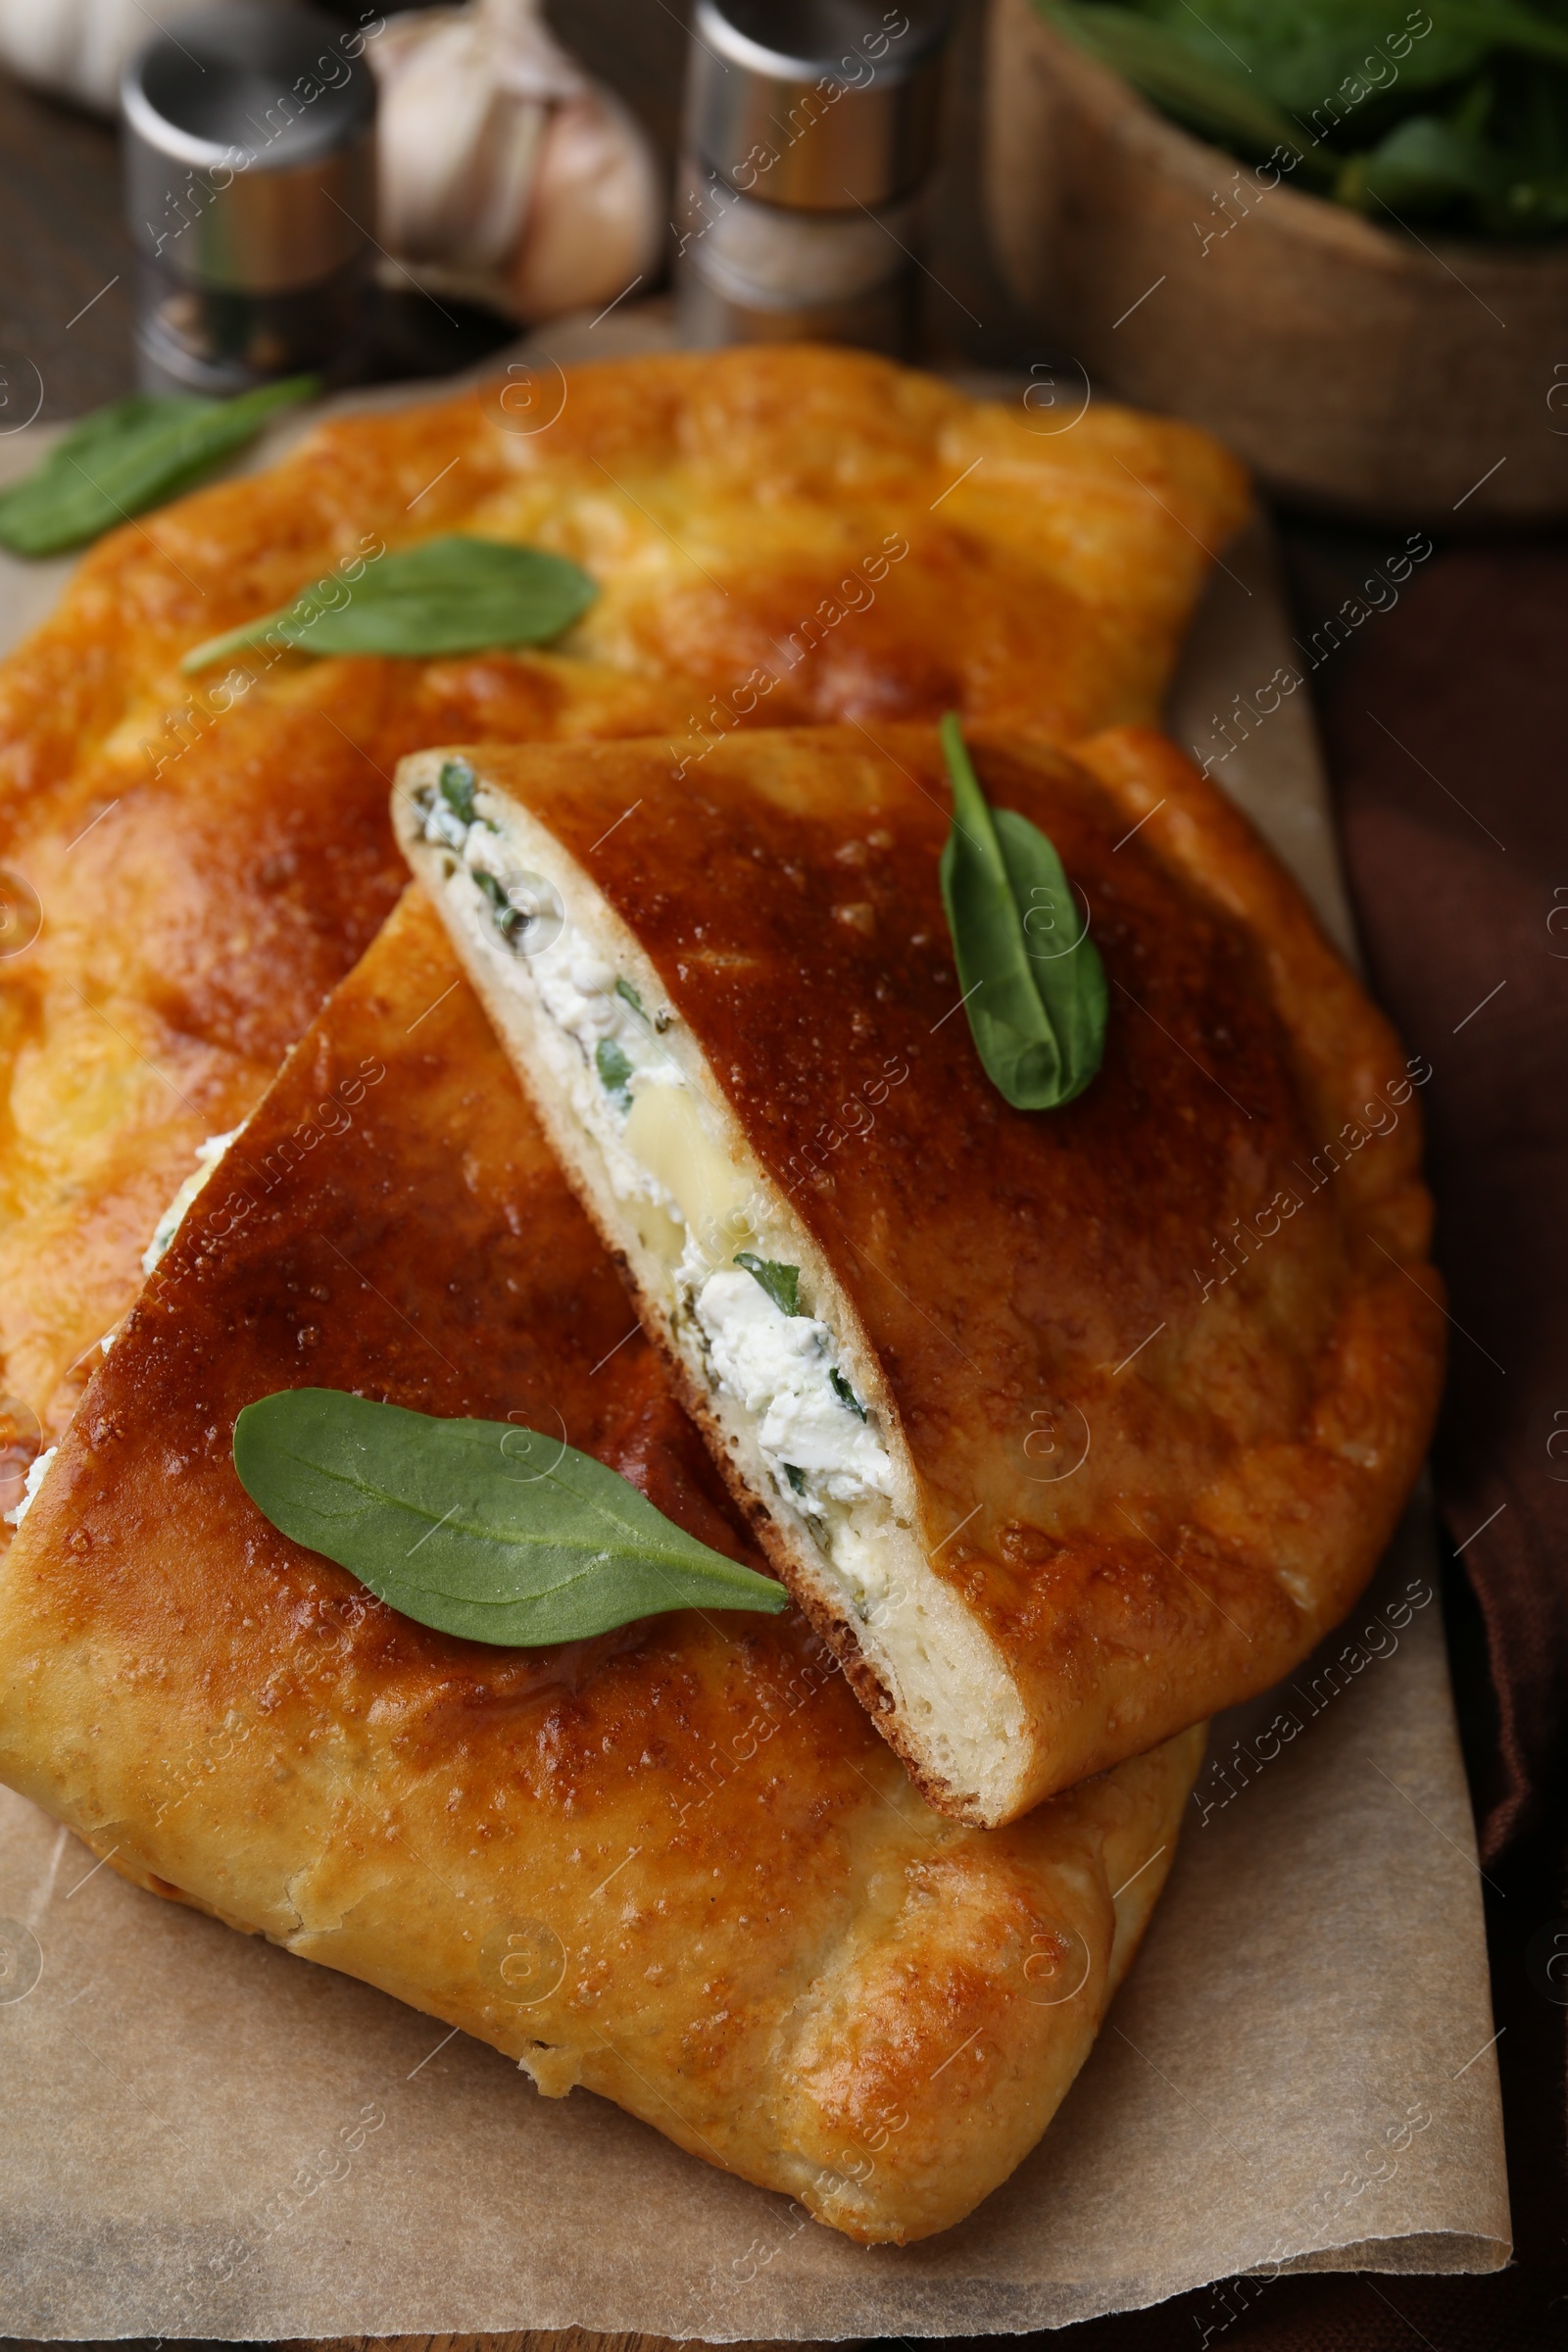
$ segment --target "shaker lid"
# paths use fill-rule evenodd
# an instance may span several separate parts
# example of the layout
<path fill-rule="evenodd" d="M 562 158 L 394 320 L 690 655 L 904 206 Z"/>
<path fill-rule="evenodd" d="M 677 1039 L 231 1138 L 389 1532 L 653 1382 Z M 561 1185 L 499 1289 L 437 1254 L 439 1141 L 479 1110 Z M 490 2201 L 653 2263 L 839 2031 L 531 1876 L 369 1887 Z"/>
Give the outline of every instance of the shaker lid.
<path fill-rule="evenodd" d="M 229 0 L 181 14 L 131 57 L 122 79 L 128 221 L 138 249 L 190 280 L 257 293 L 281 291 L 318 280 L 356 256 L 367 240 L 376 92 L 364 33 L 308 8 L 260 0 Z"/>
<path fill-rule="evenodd" d="M 942 60 L 951 25 L 950 0 L 906 0 L 906 5 L 885 7 L 862 0 L 697 0 L 691 26 L 687 132 L 699 158 L 733 188 L 761 202 L 815 211 L 851 211 L 858 205 L 885 205 L 923 179 L 934 157 Z"/>

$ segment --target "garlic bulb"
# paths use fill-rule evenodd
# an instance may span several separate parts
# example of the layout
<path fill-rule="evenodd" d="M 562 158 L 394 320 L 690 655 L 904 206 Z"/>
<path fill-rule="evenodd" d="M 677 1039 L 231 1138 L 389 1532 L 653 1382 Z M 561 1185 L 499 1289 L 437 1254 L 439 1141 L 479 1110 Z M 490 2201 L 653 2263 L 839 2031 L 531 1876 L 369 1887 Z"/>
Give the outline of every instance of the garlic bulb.
<path fill-rule="evenodd" d="M 121 74 L 126 62 L 154 33 L 189 11 L 194 0 L 0 0 L 0 67 L 19 78 L 108 116 L 116 112 Z"/>
<path fill-rule="evenodd" d="M 527 322 L 609 302 L 652 267 L 661 242 L 658 176 L 649 145 L 629 114 L 561 49 L 540 21 L 538 0 L 472 0 L 469 6 L 436 8 L 394 17 L 367 47 L 379 83 L 379 235 L 396 262 L 428 290 L 484 301 Z"/>
<path fill-rule="evenodd" d="M 658 259 L 662 233 L 656 174 L 646 142 L 632 118 L 609 91 L 591 84 L 553 111 L 540 146 L 532 199 L 511 275 L 519 318 L 540 320 L 570 309 L 609 301 Z"/>

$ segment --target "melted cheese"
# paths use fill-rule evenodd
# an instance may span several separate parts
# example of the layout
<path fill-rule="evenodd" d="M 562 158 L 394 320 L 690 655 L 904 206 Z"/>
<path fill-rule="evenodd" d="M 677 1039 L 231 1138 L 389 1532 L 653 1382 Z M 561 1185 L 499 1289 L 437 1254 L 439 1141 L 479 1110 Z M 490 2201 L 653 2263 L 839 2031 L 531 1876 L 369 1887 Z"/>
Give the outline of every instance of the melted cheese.
<path fill-rule="evenodd" d="M 692 1094 L 683 1086 L 634 1082 L 631 1104 L 623 1130 L 625 1148 L 653 1177 L 674 1204 L 687 1233 L 710 1250 L 717 1246 L 728 1256 L 757 1239 L 752 1189 L 745 1174 L 707 1131 Z"/>

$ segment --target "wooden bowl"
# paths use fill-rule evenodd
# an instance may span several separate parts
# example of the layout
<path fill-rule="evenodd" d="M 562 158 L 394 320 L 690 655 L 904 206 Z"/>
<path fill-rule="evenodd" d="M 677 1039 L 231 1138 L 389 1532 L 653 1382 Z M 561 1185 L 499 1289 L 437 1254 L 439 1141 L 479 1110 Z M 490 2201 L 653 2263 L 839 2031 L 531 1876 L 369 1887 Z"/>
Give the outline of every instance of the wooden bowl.
<path fill-rule="evenodd" d="M 1568 516 L 1568 245 L 1522 248 L 1420 240 L 1257 173 L 1161 118 L 1122 81 L 1042 22 L 1028 0 L 992 0 L 987 68 L 986 205 L 1003 267 L 1012 289 L 1053 348 L 1076 358 L 1097 384 L 1142 405 L 1181 415 L 1214 431 L 1246 459 L 1271 492 L 1296 505 L 1430 529 L 1537 525 Z"/>

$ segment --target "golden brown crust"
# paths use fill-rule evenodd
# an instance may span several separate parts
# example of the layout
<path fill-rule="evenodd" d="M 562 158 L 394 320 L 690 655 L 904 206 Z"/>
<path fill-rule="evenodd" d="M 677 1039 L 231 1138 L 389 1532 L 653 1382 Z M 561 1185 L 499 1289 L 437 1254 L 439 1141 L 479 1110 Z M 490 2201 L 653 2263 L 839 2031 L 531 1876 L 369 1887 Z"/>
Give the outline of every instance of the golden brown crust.
<path fill-rule="evenodd" d="M 92 1346 L 131 1300 L 141 1247 L 205 1134 L 226 1129 L 255 1102 L 285 1049 L 374 934 L 403 882 L 385 819 L 385 781 L 400 756 L 431 741 L 629 735 L 829 715 L 968 710 L 1069 731 L 1152 714 L 1208 557 L 1243 516 L 1247 486 L 1234 462 L 1195 429 L 1099 406 L 1062 436 L 865 354 L 776 348 L 626 362 L 572 372 L 553 425 L 502 384 L 399 412 L 332 420 L 270 472 L 213 487 L 111 535 L 86 557 L 56 616 L 0 668 L 0 860 L 21 870 L 44 904 L 41 941 L 1 969 L 0 1057 L 12 1119 L 0 1150 L 0 1343 L 8 1388 L 31 1400 L 53 1436 L 74 1406 Z M 455 530 L 539 541 L 581 559 L 604 588 L 565 659 L 498 656 L 429 662 L 278 661 L 237 701 L 221 670 L 192 681 L 176 665 L 192 644 L 284 604 L 310 581 L 374 548 Z"/>
<path fill-rule="evenodd" d="M 1223 797 L 1157 736 L 1127 729 L 1092 742 L 1080 763 L 988 729 L 970 735 L 987 792 L 1047 830 L 1087 902 L 1112 991 L 1104 1065 L 1086 1095 L 1054 1113 L 1013 1112 L 985 1076 L 961 1012 L 936 873 L 950 802 L 939 746 L 926 729 L 805 730 L 733 739 L 705 753 L 655 743 L 530 751 L 470 748 L 480 773 L 553 833 L 644 948 L 771 1183 L 791 1200 L 873 1348 L 919 1485 L 920 1538 L 932 1571 L 995 1642 L 1023 1697 L 1030 1725 L 1004 1814 L 944 1791 L 922 1739 L 882 1690 L 875 1720 L 920 1772 L 930 1800 L 968 1818 L 1002 1819 L 1276 1680 L 1350 1606 L 1390 1536 L 1429 1438 L 1444 1361 L 1440 1281 L 1425 1256 L 1431 1210 L 1419 1179 L 1418 1084 L 1391 1030 L 1321 935 L 1295 885 Z M 836 1607 L 842 1646 L 857 1639 L 843 1600 L 810 1582 L 800 1531 L 780 1513 L 762 1535 L 772 1558 L 815 1614 Z"/>
<path fill-rule="evenodd" d="M 727 694 L 760 660 L 781 667 L 772 716 L 935 712 L 956 701 L 970 716 L 1013 717 L 1065 732 L 1154 714 L 1182 629 L 1213 554 L 1246 516 L 1249 489 L 1238 464 L 1196 427 L 1099 404 L 1068 433 L 1037 433 L 1028 416 L 864 354 L 804 345 L 640 359 L 576 369 L 560 386 L 561 414 L 544 431 L 523 431 L 505 383 L 388 414 L 361 414 L 324 423 L 271 471 L 208 488 L 108 537 L 84 561 L 60 611 L 6 665 L 0 696 L 0 804 L 13 818 L 131 723 L 167 751 L 164 692 L 177 710 L 189 689 L 174 665 L 187 647 L 285 603 L 316 573 L 382 539 L 391 546 L 460 529 L 551 545 L 584 563 L 604 589 L 572 649 L 632 673 L 697 680 Z M 851 657 L 830 618 L 791 665 L 788 643 L 856 564 L 876 557 L 889 530 L 908 538 L 913 558 L 893 558 L 855 615 L 862 645 Z"/>
<path fill-rule="evenodd" d="M 1162 1882 L 1202 1740 L 1188 1737 L 991 1836 L 945 1823 L 922 1806 L 801 1618 L 681 1613 L 539 1652 L 502 1651 L 429 1633 L 371 1599 L 350 1575 L 275 1534 L 239 1490 L 228 1453 L 234 1412 L 256 1396 L 298 1383 L 353 1387 L 424 1410 L 521 1419 L 594 1449 L 702 1539 L 746 1557 L 747 1543 L 591 1231 L 553 1162 L 427 905 L 414 892 L 311 1030 L 195 1206 L 94 1383 L 0 1572 L 0 1775 L 75 1828 L 132 1881 L 376 1984 L 516 2056 L 555 2094 L 581 2081 L 702 2156 L 792 2195 L 858 2239 L 902 2242 L 953 2224 L 1008 2174 L 1039 2135 L 1082 2061 Z"/>
<path fill-rule="evenodd" d="M 5 1017 L 0 1036 L 10 1117 L 0 1150 L 0 1333 L 10 1389 L 34 1402 L 51 1437 L 63 1428 L 81 1392 L 83 1354 L 125 1310 L 140 1280 L 139 1255 L 205 1136 L 229 1130 L 253 1105 L 325 996 L 374 935 L 407 880 L 387 828 L 386 787 L 398 758 L 437 733 L 479 727 L 543 739 L 674 724 L 689 698 L 666 687 L 555 660 L 489 657 L 425 664 L 363 661 L 286 666 L 152 774 L 133 751 L 92 755 L 21 812 L 10 860 L 26 874 L 44 908 L 36 945 L 0 968 Z M 61 628 L 91 642 L 68 605 Z"/>

